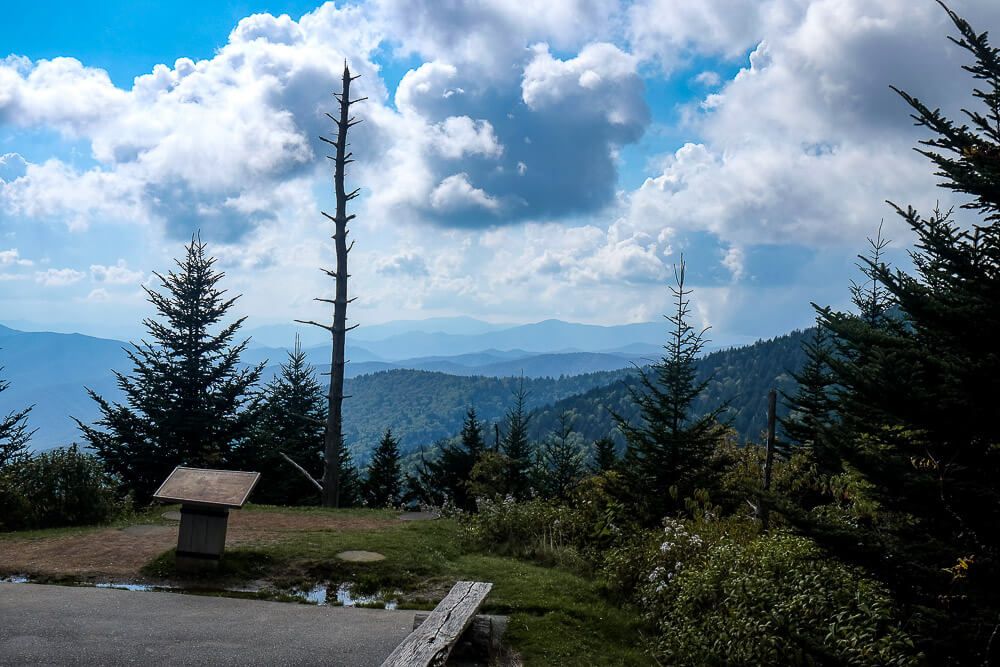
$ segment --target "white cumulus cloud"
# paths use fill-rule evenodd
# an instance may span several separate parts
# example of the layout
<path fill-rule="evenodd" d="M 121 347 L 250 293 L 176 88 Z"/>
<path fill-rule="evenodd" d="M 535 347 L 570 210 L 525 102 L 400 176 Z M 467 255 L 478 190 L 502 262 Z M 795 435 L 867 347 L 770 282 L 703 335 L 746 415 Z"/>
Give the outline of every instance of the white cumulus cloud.
<path fill-rule="evenodd" d="M 60 287 L 72 285 L 78 283 L 86 277 L 86 273 L 69 268 L 61 269 L 48 269 L 44 271 L 39 271 L 35 273 L 35 281 L 47 287 Z"/>

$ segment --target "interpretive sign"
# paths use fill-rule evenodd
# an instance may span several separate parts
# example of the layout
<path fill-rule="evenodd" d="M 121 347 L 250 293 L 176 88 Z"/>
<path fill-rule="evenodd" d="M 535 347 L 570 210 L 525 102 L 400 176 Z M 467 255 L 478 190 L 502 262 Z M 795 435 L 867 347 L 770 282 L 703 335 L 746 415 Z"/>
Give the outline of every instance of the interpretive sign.
<path fill-rule="evenodd" d="M 181 517 L 176 554 L 178 566 L 191 569 L 216 566 L 224 550 L 229 510 L 240 508 L 246 501 L 260 477 L 260 473 L 252 472 L 201 469 L 177 466 L 152 497 L 163 502 L 181 503 Z"/>

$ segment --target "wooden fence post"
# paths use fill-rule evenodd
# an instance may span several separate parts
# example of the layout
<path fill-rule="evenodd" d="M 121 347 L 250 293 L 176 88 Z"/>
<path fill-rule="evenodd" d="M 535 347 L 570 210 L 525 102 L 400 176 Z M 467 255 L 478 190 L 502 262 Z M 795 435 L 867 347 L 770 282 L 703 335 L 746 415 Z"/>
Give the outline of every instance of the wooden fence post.
<path fill-rule="evenodd" d="M 768 396 L 767 433 L 765 448 L 765 455 L 763 489 L 765 493 L 770 490 L 775 446 L 776 422 L 776 389 L 770 389 Z M 767 501 L 761 498 L 761 517 L 763 530 L 767 530 L 769 523 L 769 512 L 765 505 Z"/>

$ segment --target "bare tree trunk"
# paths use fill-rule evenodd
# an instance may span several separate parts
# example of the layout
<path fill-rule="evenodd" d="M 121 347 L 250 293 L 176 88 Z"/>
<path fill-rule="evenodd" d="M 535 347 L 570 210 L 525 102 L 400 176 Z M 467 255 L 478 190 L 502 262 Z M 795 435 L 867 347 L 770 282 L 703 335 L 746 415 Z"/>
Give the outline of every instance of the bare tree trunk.
<path fill-rule="evenodd" d="M 346 153 L 348 128 L 362 121 L 349 117 L 349 106 L 368 98 L 350 99 L 350 84 L 357 76 L 352 77 L 345 61 L 341 94 L 334 93 L 340 105 L 339 118 L 326 114 L 337 126 L 336 140 L 319 137 L 336 148 L 334 179 L 336 198 L 336 215 L 322 214 L 335 225 L 334 237 L 337 262 L 335 271 L 321 269 L 337 282 L 334 300 L 319 298 L 315 300 L 334 305 L 333 325 L 329 326 L 311 321 L 298 321 L 321 327 L 331 333 L 332 343 L 331 364 L 325 439 L 325 467 L 323 479 L 323 506 L 338 507 L 340 486 L 339 474 L 344 448 L 342 413 L 345 355 L 346 332 L 358 326 L 346 327 L 346 316 L 347 304 L 355 299 L 347 299 L 347 261 L 353 242 L 350 247 L 346 244 L 347 223 L 356 216 L 346 214 L 347 202 L 359 195 L 359 188 L 347 194 L 344 184 L 345 166 L 353 161 L 350 153 Z"/>

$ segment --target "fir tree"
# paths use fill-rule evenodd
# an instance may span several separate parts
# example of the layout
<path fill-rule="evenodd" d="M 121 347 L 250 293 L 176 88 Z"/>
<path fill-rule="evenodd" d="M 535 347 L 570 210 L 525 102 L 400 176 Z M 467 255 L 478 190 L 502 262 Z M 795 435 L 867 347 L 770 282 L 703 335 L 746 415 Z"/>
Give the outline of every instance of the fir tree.
<path fill-rule="evenodd" d="M 584 476 L 584 457 L 579 435 L 572 430 L 573 413 L 565 412 L 559 416 L 559 425 L 543 442 L 539 451 L 539 485 L 549 497 L 566 500 L 572 490 Z"/>
<path fill-rule="evenodd" d="M 315 375 L 315 370 L 307 362 L 297 335 L 293 351 L 289 352 L 287 362 L 281 366 L 280 374 L 268 384 L 264 391 L 264 400 L 253 433 L 246 446 L 238 448 L 236 455 L 237 464 L 245 469 L 266 471 L 254 492 L 254 502 L 288 505 L 318 504 L 320 497 L 316 487 L 283 459 L 282 452 L 316 478 L 321 478 L 322 471 L 326 409 L 326 397 Z"/>
<path fill-rule="evenodd" d="M 894 207 L 916 236 L 912 275 L 869 257 L 863 261 L 867 274 L 881 285 L 899 313 L 874 325 L 864 317 L 820 308 L 820 320 L 833 334 L 836 350 L 831 366 L 838 387 L 838 409 L 848 429 L 839 449 L 867 485 L 869 500 L 876 502 L 882 520 L 856 527 L 846 538 L 826 546 L 842 557 L 862 562 L 892 585 L 900 602 L 940 615 L 936 622 L 950 631 L 922 647 L 933 664 L 987 664 L 1000 658 L 1000 641 L 993 641 L 1000 605 L 1000 535 L 995 527 L 1000 525 L 1000 422 L 997 418 L 997 398 L 1000 394 L 1000 360 L 996 342 L 1000 337 L 1000 51 L 990 45 L 987 33 L 978 33 L 964 20 L 945 7 L 960 35 L 951 40 L 971 55 L 975 63 L 964 68 L 978 81 L 973 96 L 984 109 L 964 111 L 969 124 L 959 125 L 905 92 L 896 90 L 911 107 L 916 124 L 933 132 L 918 151 L 933 162 L 944 187 L 969 197 L 963 207 L 981 215 L 981 224 L 959 225 L 950 211 L 935 210 L 925 217 L 912 208 Z"/>
<path fill-rule="evenodd" d="M 125 404 L 110 403 L 92 390 L 87 391 L 100 408 L 101 418 L 91 427 L 76 419 L 85 439 L 103 463 L 140 502 L 146 501 L 176 465 L 218 468 L 229 462 L 234 447 L 247 438 L 255 415 L 253 389 L 263 367 L 239 368 L 239 357 L 249 341 L 231 344 L 245 318 L 221 324 L 238 297 L 228 298 L 218 286 L 225 274 L 214 271 L 214 259 L 206 254 L 206 245 L 196 236 L 187 247 L 184 260 L 177 260 L 178 271 L 163 275 L 155 273 L 164 291 L 159 293 L 143 287 L 162 320 L 143 320 L 152 340 L 133 345 L 127 353 L 134 367 L 131 377 L 116 371 L 117 384 L 125 396 Z"/>
<path fill-rule="evenodd" d="M 364 493 L 369 506 L 378 507 L 390 507 L 399 504 L 401 497 L 401 480 L 400 457 L 398 442 L 393 436 L 390 428 L 386 430 L 380 442 L 375 450 L 367 471 L 367 475 L 364 485 Z"/>
<path fill-rule="evenodd" d="M 440 506 L 445 502 L 445 495 L 442 482 L 435 473 L 436 461 L 428 460 L 425 449 L 421 445 L 419 455 L 419 460 L 413 473 L 405 473 L 405 487 L 404 502 L 415 501 L 423 505 Z M 436 442 L 436 448 L 440 451 L 447 441 Z"/>
<path fill-rule="evenodd" d="M 599 474 L 614 470 L 617 466 L 619 461 L 614 440 L 610 437 L 603 437 L 594 441 L 594 457 L 592 469 L 594 472 Z"/>
<path fill-rule="evenodd" d="M 27 418 L 32 408 L 31 406 L 22 410 L 11 412 L 4 417 L 0 417 L 0 468 L 26 456 L 28 452 L 28 443 L 33 432 L 28 429 Z M 0 380 L 0 394 L 9 387 L 9 382 Z M 0 366 L 0 371 L 4 370 Z"/>
<path fill-rule="evenodd" d="M 789 409 L 787 416 L 780 420 L 786 441 L 810 450 L 822 470 L 828 472 L 838 469 L 836 458 L 827 445 L 834 416 L 835 402 L 832 394 L 834 382 L 830 366 L 830 356 L 833 352 L 829 333 L 824 326 L 817 326 L 811 338 L 803 340 L 802 347 L 806 355 L 806 363 L 799 371 L 790 373 L 797 383 L 797 389 L 793 395 L 782 391 L 781 395 Z"/>
<path fill-rule="evenodd" d="M 468 407 L 458 443 L 448 442 L 442 443 L 438 459 L 428 465 L 434 486 L 441 497 L 449 499 L 458 507 L 466 511 L 474 511 L 475 501 L 471 494 L 469 485 L 473 467 L 480 456 L 486 449 L 483 433 L 483 424 L 479 421 L 474 407 Z"/>
<path fill-rule="evenodd" d="M 500 449 L 508 461 L 507 492 L 517 499 L 525 499 L 530 495 L 531 487 L 532 447 L 528 435 L 528 427 L 531 417 L 525 410 L 525 400 L 528 394 L 523 387 L 523 377 L 518 388 L 514 393 L 515 401 L 513 406 L 506 411 L 506 430 L 500 443 Z"/>
<path fill-rule="evenodd" d="M 697 381 L 695 361 L 704 347 L 706 329 L 697 332 L 689 323 L 691 290 L 685 287 L 686 265 L 682 256 L 679 266 L 674 266 L 675 286 L 670 287 L 676 304 L 675 313 L 665 318 L 673 325 L 663 357 L 647 371 L 639 369 L 639 388 L 629 386 L 629 393 L 639 408 L 642 423 L 633 425 L 616 413 L 612 413 L 627 443 L 623 465 L 626 485 L 623 492 L 647 522 L 658 521 L 665 513 L 683 506 L 683 500 L 699 488 L 704 488 L 712 483 L 709 461 L 720 436 L 718 417 L 725 407 L 720 406 L 699 417 L 692 416 L 692 404 L 712 379 Z"/>

